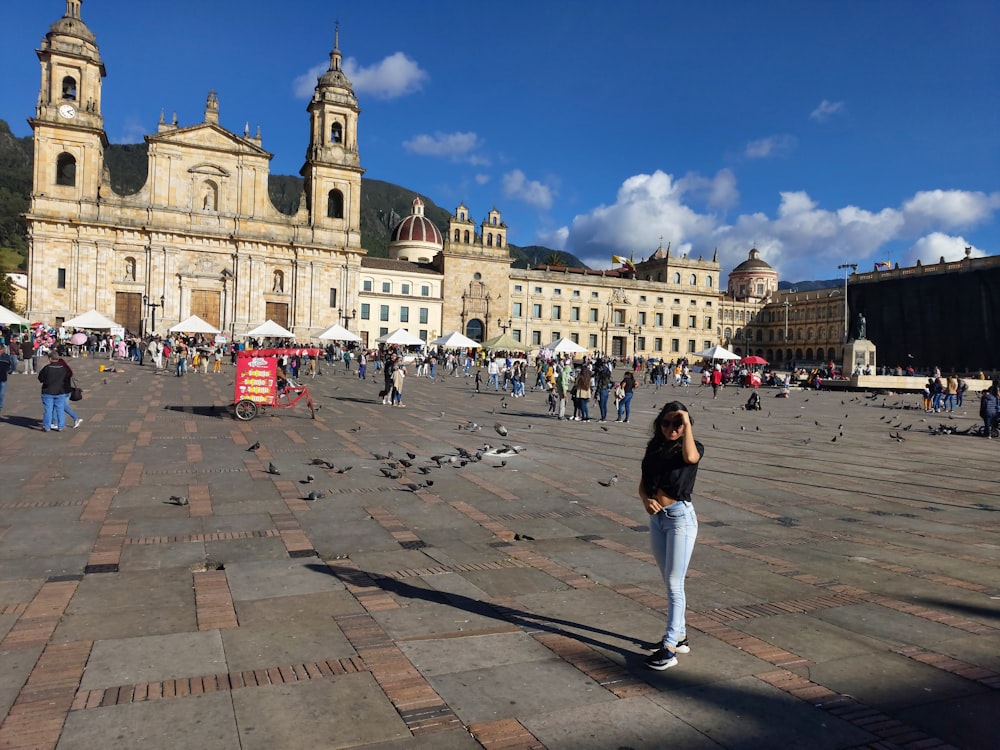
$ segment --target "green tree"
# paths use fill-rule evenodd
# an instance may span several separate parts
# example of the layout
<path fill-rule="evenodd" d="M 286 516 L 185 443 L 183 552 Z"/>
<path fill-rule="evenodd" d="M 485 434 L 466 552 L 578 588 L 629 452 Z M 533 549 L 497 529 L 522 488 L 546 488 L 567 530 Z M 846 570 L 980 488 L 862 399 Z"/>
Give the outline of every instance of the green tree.
<path fill-rule="evenodd" d="M 560 266 L 564 265 L 563 258 L 559 252 L 551 252 L 545 261 L 545 265 L 556 266 Z"/>
<path fill-rule="evenodd" d="M 8 273 L 7 269 L 0 267 L 0 305 L 17 312 L 14 305 L 15 295 L 15 287 Z"/>

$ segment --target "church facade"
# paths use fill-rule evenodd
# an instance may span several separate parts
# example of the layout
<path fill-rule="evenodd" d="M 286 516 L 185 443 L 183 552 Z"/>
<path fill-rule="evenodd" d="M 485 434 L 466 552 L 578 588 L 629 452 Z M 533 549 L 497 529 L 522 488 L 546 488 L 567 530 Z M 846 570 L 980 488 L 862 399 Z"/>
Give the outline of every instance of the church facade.
<path fill-rule="evenodd" d="M 263 147 L 260 134 L 235 134 L 219 125 L 219 98 L 209 92 L 203 122 L 188 126 L 161 120 L 156 134 L 148 135 L 148 175 L 145 185 L 134 195 L 115 194 L 103 156 L 108 140 L 103 126 L 101 85 L 106 72 L 94 35 L 80 18 L 81 0 L 67 0 L 65 15 L 51 26 L 37 52 L 43 74 L 35 114 L 30 122 L 34 132 L 34 183 L 27 220 L 29 240 L 27 312 L 30 318 L 56 324 L 86 310 L 97 309 L 134 332 L 162 332 L 194 313 L 236 337 L 269 318 L 306 339 L 328 326 L 337 309 L 354 309 L 362 255 L 360 224 L 361 169 L 357 136 L 359 109 L 351 84 L 341 69 L 341 54 L 335 41 L 328 70 L 319 78 L 308 108 L 308 147 L 301 173 L 305 182 L 304 196 L 294 215 L 281 214 L 267 195 L 270 155 Z"/>

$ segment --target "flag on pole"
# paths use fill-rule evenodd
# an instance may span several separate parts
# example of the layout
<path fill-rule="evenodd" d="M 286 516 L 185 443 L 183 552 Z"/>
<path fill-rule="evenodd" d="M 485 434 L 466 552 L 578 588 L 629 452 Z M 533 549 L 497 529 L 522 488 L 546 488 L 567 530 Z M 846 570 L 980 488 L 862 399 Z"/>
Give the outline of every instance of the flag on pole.
<path fill-rule="evenodd" d="M 875 263 L 875 270 L 891 269 L 891 265 L 889 261 L 881 261 Z"/>
<path fill-rule="evenodd" d="M 629 259 L 622 256 L 617 255 L 613 255 L 612 260 L 613 263 L 617 263 L 628 268 L 633 271 L 635 271 L 635 267 L 633 262 Z"/>

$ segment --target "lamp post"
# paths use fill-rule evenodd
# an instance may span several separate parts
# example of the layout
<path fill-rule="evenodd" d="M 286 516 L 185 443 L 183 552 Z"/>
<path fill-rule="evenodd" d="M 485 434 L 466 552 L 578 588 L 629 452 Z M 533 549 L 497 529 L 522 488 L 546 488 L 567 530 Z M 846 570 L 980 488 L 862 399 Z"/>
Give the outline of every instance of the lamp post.
<path fill-rule="evenodd" d="M 505 319 L 500 317 L 497 321 L 497 325 L 501 328 L 505 335 L 507 331 L 512 325 L 512 320 L 509 318 Z"/>
<path fill-rule="evenodd" d="M 338 310 L 338 314 L 344 321 L 345 325 L 345 329 L 349 329 L 349 322 L 357 317 L 357 310 L 355 309 L 351 310 L 349 315 L 347 309 L 340 308 Z"/>
<path fill-rule="evenodd" d="M 843 343 L 846 343 L 848 339 L 849 326 L 848 319 L 848 301 L 847 297 L 848 281 L 848 268 L 853 274 L 857 269 L 857 264 L 840 264 L 837 269 L 845 269 L 844 292 L 844 316 L 843 339 Z"/>
<path fill-rule="evenodd" d="M 782 302 L 784 309 L 784 342 L 787 347 L 788 333 L 788 310 L 791 304 L 786 300 Z"/>
<path fill-rule="evenodd" d="M 632 356 L 634 357 L 638 355 L 637 346 L 637 340 L 638 336 L 642 334 L 642 328 L 640 324 L 633 328 L 630 324 L 627 329 L 629 334 L 633 337 L 633 351 Z"/>
<path fill-rule="evenodd" d="M 155 334 L 155 317 L 157 308 L 163 308 L 165 303 L 164 295 L 161 295 L 159 303 L 151 302 L 149 301 L 147 296 L 143 294 L 142 301 L 144 306 L 150 310 L 151 316 L 150 334 Z"/>

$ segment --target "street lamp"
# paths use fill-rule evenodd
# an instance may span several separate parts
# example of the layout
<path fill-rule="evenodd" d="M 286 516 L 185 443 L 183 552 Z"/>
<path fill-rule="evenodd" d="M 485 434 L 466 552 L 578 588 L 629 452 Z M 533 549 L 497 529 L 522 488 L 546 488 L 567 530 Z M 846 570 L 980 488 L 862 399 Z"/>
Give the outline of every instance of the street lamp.
<path fill-rule="evenodd" d="M 784 307 L 784 341 L 787 347 L 788 333 L 788 310 L 791 304 L 786 300 L 781 303 Z"/>
<path fill-rule="evenodd" d="M 155 317 L 157 308 L 163 308 L 165 304 L 165 300 L 162 294 L 160 298 L 159 304 L 149 301 L 147 296 L 143 294 L 142 299 L 143 305 L 150 310 L 151 316 L 151 324 L 149 334 L 155 334 Z"/>
<path fill-rule="evenodd" d="M 642 334 L 642 328 L 640 324 L 633 328 L 630 324 L 627 329 L 629 334 L 633 337 L 633 356 L 637 356 L 638 353 L 637 348 L 637 340 L 638 336 Z"/>
<path fill-rule="evenodd" d="M 345 325 L 345 329 L 349 329 L 349 322 L 357 317 L 357 310 L 355 309 L 351 310 L 349 315 L 347 309 L 340 308 L 338 310 L 338 314 L 344 321 Z"/>
<path fill-rule="evenodd" d="M 497 321 L 497 325 L 501 328 L 505 335 L 507 331 L 512 325 L 512 320 L 509 318 L 505 319 L 500 317 Z"/>
<path fill-rule="evenodd" d="M 857 264 L 840 264 L 837 269 L 845 269 L 844 292 L 844 318 L 843 339 L 843 343 L 846 343 L 848 339 L 848 301 L 847 297 L 848 283 L 848 273 L 847 269 L 850 269 L 853 274 L 857 269 Z"/>

